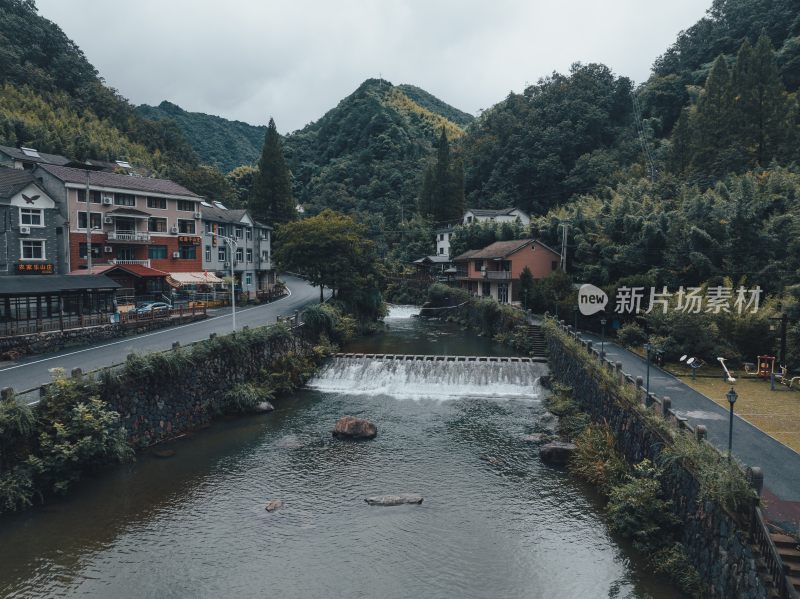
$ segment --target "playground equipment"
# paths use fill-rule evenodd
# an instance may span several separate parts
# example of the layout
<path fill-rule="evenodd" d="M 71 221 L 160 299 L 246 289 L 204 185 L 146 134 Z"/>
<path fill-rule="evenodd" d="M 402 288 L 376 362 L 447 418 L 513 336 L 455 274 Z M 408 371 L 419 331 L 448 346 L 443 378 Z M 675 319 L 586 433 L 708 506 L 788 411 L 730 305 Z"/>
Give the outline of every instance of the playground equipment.
<path fill-rule="evenodd" d="M 773 356 L 761 355 L 757 357 L 757 363 L 755 364 L 747 362 L 743 364 L 746 374 L 750 376 L 756 376 L 765 380 L 771 378 L 771 376 L 775 371 L 775 364 L 776 358 Z"/>
<path fill-rule="evenodd" d="M 702 367 L 705 363 L 700 358 L 692 357 L 688 357 L 687 355 L 683 355 L 679 360 L 681 362 L 685 362 L 692 370 L 692 380 L 696 380 L 696 370 Z"/>
<path fill-rule="evenodd" d="M 775 377 L 781 385 L 782 384 L 791 390 L 796 383 L 800 386 L 800 376 L 790 377 L 788 371 L 788 367 L 784 366 L 780 366 L 780 374 L 776 374 Z"/>
<path fill-rule="evenodd" d="M 732 384 L 736 382 L 736 380 L 731 372 L 730 372 L 725 363 L 726 359 L 722 357 L 718 357 L 717 359 L 720 363 L 727 376 L 726 381 L 727 382 Z"/>

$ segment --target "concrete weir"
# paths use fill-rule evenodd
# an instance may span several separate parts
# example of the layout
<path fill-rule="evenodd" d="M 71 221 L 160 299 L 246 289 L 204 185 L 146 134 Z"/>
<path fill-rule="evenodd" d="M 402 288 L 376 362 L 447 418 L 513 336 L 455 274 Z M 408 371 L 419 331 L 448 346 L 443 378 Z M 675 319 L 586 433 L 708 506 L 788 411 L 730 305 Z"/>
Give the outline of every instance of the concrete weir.
<path fill-rule="evenodd" d="M 355 359 L 388 360 L 399 361 L 423 361 L 446 362 L 487 362 L 510 363 L 543 363 L 547 362 L 547 358 L 536 356 L 532 357 L 512 356 L 452 356 L 436 355 L 414 354 L 373 354 L 351 353 L 337 353 L 332 356 L 336 358 Z"/>

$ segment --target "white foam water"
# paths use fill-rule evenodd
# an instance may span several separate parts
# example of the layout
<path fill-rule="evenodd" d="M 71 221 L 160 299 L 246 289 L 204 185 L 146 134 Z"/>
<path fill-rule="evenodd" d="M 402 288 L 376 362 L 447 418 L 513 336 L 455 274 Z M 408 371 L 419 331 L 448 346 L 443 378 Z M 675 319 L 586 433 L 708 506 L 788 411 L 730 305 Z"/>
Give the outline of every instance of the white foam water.
<path fill-rule="evenodd" d="M 386 395 L 400 398 L 421 399 L 454 399 L 474 397 L 506 397 L 536 399 L 540 394 L 539 377 L 545 373 L 546 366 L 538 363 L 502 362 L 407 361 L 366 358 L 334 358 L 307 384 L 309 388 L 325 392 L 355 395 Z"/>
<path fill-rule="evenodd" d="M 399 305 L 387 304 L 389 311 L 385 319 L 409 319 L 419 314 L 421 307 L 412 305 Z"/>

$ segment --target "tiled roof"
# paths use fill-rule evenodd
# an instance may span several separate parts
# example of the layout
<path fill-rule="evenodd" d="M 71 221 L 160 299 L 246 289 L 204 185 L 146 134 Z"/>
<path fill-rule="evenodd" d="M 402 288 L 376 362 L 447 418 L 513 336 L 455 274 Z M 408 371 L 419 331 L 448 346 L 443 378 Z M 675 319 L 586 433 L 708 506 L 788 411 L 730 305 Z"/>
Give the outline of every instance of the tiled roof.
<path fill-rule="evenodd" d="M 14 147 L 4 146 L 0 146 L 0 151 L 15 159 L 27 162 L 31 162 L 43 164 L 47 164 L 64 165 L 71 161 L 63 155 L 51 154 L 37 151 L 40 157 L 28 156 L 21 149 Z"/>
<path fill-rule="evenodd" d="M 151 214 L 134 208 L 126 207 L 118 207 L 106 212 L 110 215 L 121 216 L 146 217 L 151 217 Z"/>
<path fill-rule="evenodd" d="M 485 217 L 508 216 L 512 214 L 518 208 L 512 207 L 511 208 L 497 209 L 469 209 L 466 211 L 471 213 L 476 216 Z"/>
<path fill-rule="evenodd" d="M 449 257 L 444 255 L 428 255 L 413 261 L 414 264 L 422 264 L 428 262 L 428 263 L 441 264 L 450 262 Z"/>
<path fill-rule="evenodd" d="M 0 198 L 10 198 L 31 183 L 36 183 L 34 178 L 30 171 L 18 169 L 0 167 Z"/>
<path fill-rule="evenodd" d="M 4 276 L 0 288 L 0 294 L 9 296 L 16 295 L 47 293 L 62 291 L 97 289 L 113 289 L 121 287 L 118 283 L 102 275 L 88 275 L 83 272 L 76 276 L 60 275 L 26 275 Z"/>
<path fill-rule="evenodd" d="M 205 220 L 236 224 L 242 224 L 241 220 L 248 212 L 244 209 L 223 209 L 213 206 L 208 206 L 200 205 L 202 217 Z"/>
<path fill-rule="evenodd" d="M 499 241 L 491 244 L 483 249 L 475 251 L 468 257 L 472 259 L 488 259 L 505 258 L 535 241 L 532 239 L 524 239 L 522 240 Z"/>
<path fill-rule="evenodd" d="M 457 256 L 452 259 L 453 262 L 467 260 L 480 250 L 469 250 Z"/>
<path fill-rule="evenodd" d="M 137 264 L 101 264 L 92 266 L 91 273 L 86 269 L 73 270 L 68 274 L 72 276 L 93 276 L 106 275 L 116 270 L 121 270 L 140 277 L 166 277 L 169 273 L 156 269 Z"/>
<path fill-rule="evenodd" d="M 95 171 L 51 165 L 40 165 L 41 168 L 66 183 L 86 184 L 86 172 L 89 172 L 89 185 L 93 186 L 145 193 L 156 193 L 175 196 L 182 196 L 192 199 L 201 199 L 198 195 L 175 182 L 169 180 L 132 176 L 101 171 Z"/>

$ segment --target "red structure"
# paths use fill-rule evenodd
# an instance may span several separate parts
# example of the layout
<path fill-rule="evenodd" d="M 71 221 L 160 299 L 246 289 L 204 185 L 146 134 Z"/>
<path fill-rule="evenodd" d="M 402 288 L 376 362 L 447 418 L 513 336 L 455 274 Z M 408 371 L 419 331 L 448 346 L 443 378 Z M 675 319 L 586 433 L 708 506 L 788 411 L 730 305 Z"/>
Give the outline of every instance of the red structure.
<path fill-rule="evenodd" d="M 761 355 L 757 357 L 757 373 L 758 377 L 766 380 L 770 378 L 770 376 L 774 371 L 775 362 L 776 358 L 773 356 Z"/>

